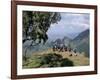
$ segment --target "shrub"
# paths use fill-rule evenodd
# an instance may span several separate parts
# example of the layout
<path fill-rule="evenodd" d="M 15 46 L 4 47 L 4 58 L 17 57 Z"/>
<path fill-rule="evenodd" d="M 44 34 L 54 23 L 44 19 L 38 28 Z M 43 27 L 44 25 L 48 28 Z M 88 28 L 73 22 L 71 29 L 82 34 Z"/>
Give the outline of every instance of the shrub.
<path fill-rule="evenodd" d="M 73 62 L 70 60 L 66 58 L 64 59 L 60 54 L 52 53 L 48 53 L 50 54 L 45 54 L 32 57 L 33 58 L 29 61 L 32 61 L 26 66 L 32 68 L 45 67 L 60 67 L 69 66 L 73 66 Z"/>
<path fill-rule="evenodd" d="M 40 61 L 41 59 L 41 65 L 47 67 L 58 67 L 69 66 L 73 66 L 73 62 L 70 60 L 66 58 L 67 59 L 63 59 L 63 58 L 60 54 L 52 53 L 48 53 L 50 54 L 45 54 L 41 56 Z"/>
<path fill-rule="evenodd" d="M 62 68 L 64 66 L 74 66 L 73 62 L 70 60 L 66 58 L 61 60 L 61 64 Z"/>

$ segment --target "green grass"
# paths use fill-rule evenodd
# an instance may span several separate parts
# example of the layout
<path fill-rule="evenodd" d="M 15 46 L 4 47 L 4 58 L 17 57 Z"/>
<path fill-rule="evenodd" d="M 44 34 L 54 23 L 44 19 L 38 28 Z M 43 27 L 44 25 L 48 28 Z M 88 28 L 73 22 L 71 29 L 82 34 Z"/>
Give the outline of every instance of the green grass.
<path fill-rule="evenodd" d="M 76 53 L 77 55 L 76 57 L 75 54 L 72 52 L 61 52 L 55 51 L 55 52 L 51 50 L 53 49 L 48 49 L 48 50 L 41 51 L 41 52 L 34 53 L 30 56 L 32 57 L 27 57 L 27 59 L 23 58 L 23 62 L 22 65 L 23 63 L 23 68 L 27 69 L 32 68 L 41 68 L 56 67 L 61 67 L 76 66 L 85 66 L 89 65 L 89 58 L 84 55 L 86 53 L 79 54 L 81 53 Z M 70 56 L 71 53 L 73 56 Z"/>
<path fill-rule="evenodd" d="M 72 61 L 66 58 L 63 58 L 60 54 L 52 53 L 48 53 L 50 54 L 36 55 L 35 55 L 30 58 L 26 60 L 28 61 L 23 61 L 23 68 L 33 68 L 46 67 L 59 67 L 70 66 L 74 66 Z"/>
<path fill-rule="evenodd" d="M 39 57 L 40 56 L 33 56 L 31 57 L 26 61 L 23 60 L 23 64 L 24 68 L 34 68 L 42 66 L 41 65 L 41 61 Z"/>

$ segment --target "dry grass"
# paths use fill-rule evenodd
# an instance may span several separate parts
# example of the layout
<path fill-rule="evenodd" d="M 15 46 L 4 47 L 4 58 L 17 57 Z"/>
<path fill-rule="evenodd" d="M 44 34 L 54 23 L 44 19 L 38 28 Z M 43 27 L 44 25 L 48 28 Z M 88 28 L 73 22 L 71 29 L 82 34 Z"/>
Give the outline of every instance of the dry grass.
<path fill-rule="evenodd" d="M 54 53 L 62 55 L 63 58 L 67 58 L 72 61 L 73 61 L 74 65 L 77 66 L 85 66 L 89 65 L 89 58 L 84 56 L 84 54 L 77 53 L 76 54 L 73 52 L 61 52 L 55 51 L 55 52 L 51 50 L 53 49 L 48 49 L 48 50 L 35 53 L 33 53 L 33 56 L 38 55 L 42 55 L 50 53 L 52 53 L 50 54 Z M 72 56 L 69 55 L 72 54 Z M 77 54 L 77 56 L 75 55 Z"/>

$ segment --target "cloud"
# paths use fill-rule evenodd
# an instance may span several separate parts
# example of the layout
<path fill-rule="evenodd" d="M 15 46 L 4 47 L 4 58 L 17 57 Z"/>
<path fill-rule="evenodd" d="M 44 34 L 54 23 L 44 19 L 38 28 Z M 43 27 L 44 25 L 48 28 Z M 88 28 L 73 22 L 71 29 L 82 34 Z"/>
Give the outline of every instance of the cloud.
<path fill-rule="evenodd" d="M 71 13 L 61 13 L 62 18 L 63 20 L 67 20 L 67 22 L 74 22 L 72 21 L 77 22 L 85 23 L 89 24 L 89 14 L 83 14 L 79 13 L 81 14 L 75 13 L 77 14 Z"/>
<path fill-rule="evenodd" d="M 50 28 L 47 33 L 49 36 L 49 37 L 53 37 L 50 35 L 59 35 L 59 37 L 67 35 L 68 37 L 69 35 L 67 34 L 75 33 L 79 33 L 89 28 L 90 26 L 90 22 L 89 24 L 90 19 L 89 21 L 90 17 L 89 14 L 84 14 L 80 13 L 82 14 L 74 13 L 61 13 L 61 20 L 57 23 L 59 24 L 52 24 L 50 27 Z"/>
<path fill-rule="evenodd" d="M 77 32 L 77 28 L 81 27 L 82 29 L 87 28 L 89 28 L 89 14 L 81 14 L 67 13 L 61 13 L 62 19 L 60 23 L 60 25 L 61 23 L 63 27 L 64 26 L 70 27 L 71 25 Z M 77 25 L 77 27 L 73 27 L 76 26 Z"/>

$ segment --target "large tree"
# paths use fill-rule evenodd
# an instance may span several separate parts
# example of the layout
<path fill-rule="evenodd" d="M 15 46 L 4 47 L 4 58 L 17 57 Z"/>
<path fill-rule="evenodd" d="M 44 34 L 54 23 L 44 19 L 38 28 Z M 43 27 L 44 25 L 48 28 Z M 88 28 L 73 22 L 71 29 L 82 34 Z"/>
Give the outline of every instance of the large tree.
<path fill-rule="evenodd" d="M 42 41 L 45 43 L 48 38 L 47 34 L 46 33 L 49 28 L 51 24 L 58 23 L 56 22 L 60 21 L 61 18 L 60 13 L 54 12 L 37 12 L 27 11 L 23 11 L 23 42 L 24 44 L 27 40 L 31 40 L 35 42 L 38 40 L 37 44 L 38 43 L 40 43 Z"/>
<path fill-rule="evenodd" d="M 60 22 L 61 18 L 60 13 L 56 12 L 46 12 L 32 11 L 23 11 L 23 45 L 26 41 L 30 40 L 31 42 L 30 46 L 34 46 L 42 42 L 45 43 L 48 39 L 48 37 L 47 32 L 50 27 L 51 24 L 58 23 L 59 20 Z"/>

